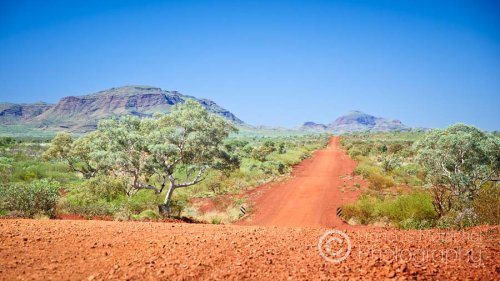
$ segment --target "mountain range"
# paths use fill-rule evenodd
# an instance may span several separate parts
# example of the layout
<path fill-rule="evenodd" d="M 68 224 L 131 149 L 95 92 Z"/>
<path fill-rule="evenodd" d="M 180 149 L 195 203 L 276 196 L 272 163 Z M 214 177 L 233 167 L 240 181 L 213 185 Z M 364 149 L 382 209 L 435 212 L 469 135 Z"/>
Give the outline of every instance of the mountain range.
<path fill-rule="evenodd" d="M 338 134 L 363 131 L 372 132 L 404 131 L 411 129 L 398 120 L 379 117 L 377 117 L 358 111 L 352 111 L 339 117 L 333 122 L 327 125 L 313 122 L 306 122 L 298 129 L 302 131 L 323 131 Z"/>
<path fill-rule="evenodd" d="M 114 88 L 83 96 L 72 96 L 64 97 L 55 104 L 41 103 L 26 104 L 0 103 L 0 125 L 27 125 L 44 130 L 54 131 L 61 130 L 78 133 L 86 132 L 94 130 L 101 119 L 131 115 L 142 117 L 150 116 L 155 113 L 169 113 L 174 104 L 183 102 L 187 99 L 192 99 L 197 101 L 210 112 L 217 114 L 238 125 L 245 124 L 232 113 L 208 99 L 200 99 L 182 94 L 176 91 L 167 91 L 160 88 L 148 86 L 126 86 Z"/>
<path fill-rule="evenodd" d="M 183 102 L 187 99 L 192 99 L 198 102 L 210 112 L 221 116 L 239 126 L 243 126 L 249 129 L 262 130 L 264 127 L 253 127 L 246 124 L 231 112 L 208 99 L 202 99 L 182 94 L 176 91 L 167 91 L 157 87 L 147 86 L 123 86 L 102 91 L 88 95 L 63 97 L 55 104 L 41 102 L 28 104 L 0 103 L 0 124 L 2 128 L 0 134 L 7 134 L 12 131 L 21 132 L 29 130 L 48 133 L 58 131 L 66 131 L 74 133 L 82 133 L 95 130 L 99 120 L 127 115 L 132 115 L 142 117 L 150 116 L 155 113 L 169 113 L 173 105 Z M 328 125 L 311 122 L 305 122 L 296 132 L 329 132 L 338 134 L 359 131 L 372 131 L 379 132 L 408 130 L 409 128 L 397 120 L 388 119 L 377 117 L 358 111 L 353 111 L 338 118 Z"/>

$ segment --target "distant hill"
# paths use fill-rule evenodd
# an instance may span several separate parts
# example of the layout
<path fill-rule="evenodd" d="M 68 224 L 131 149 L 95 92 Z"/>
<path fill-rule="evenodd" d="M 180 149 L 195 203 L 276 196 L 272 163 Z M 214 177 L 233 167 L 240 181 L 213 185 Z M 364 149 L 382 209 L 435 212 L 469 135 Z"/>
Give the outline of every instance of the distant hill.
<path fill-rule="evenodd" d="M 181 94 L 176 91 L 167 91 L 160 88 L 148 86 L 124 86 L 82 96 L 70 96 L 62 98 L 57 104 L 38 103 L 26 104 L 0 103 L 0 124 L 6 126 L 16 126 L 23 125 L 43 130 L 54 131 L 62 130 L 79 133 L 91 131 L 95 129 L 98 121 L 102 119 L 127 115 L 143 116 L 150 116 L 155 113 L 169 113 L 173 105 L 184 102 L 187 98 L 196 100 L 210 112 L 217 114 L 240 126 L 245 123 L 232 113 L 208 99 L 201 99 Z"/>
<path fill-rule="evenodd" d="M 313 122 L 309 121 L 310 122 L 305 122 L 299 129 L 299 130 L 308 131 L 316 131 L 320 132 L 321 131 L 327 131 L 328 126 L 326 125 Z"/>
<path fill-rule="evenodd" d="M 393 119 L 388 119 L 380 117 L 376 117 L 359 111 L 352 111 L 344 115 L 339 117 L 333 122 L 328 125 L 320 124 L 312 122 L 306 122 L 298 129 L 304 131 L 319 131 L 330 132 L 339 134 L 344 133 L 365 131 L 372 132 L 406 131 L 411 128 L 401 123 L 401 121 Z"/>
<path fill-rule="evenodd" d="M 298 134 L 323 132 L 338 134 L 361 131 L 377 132 L 396 131 L 403 131 L 411 129 L 397 120 L 377 117 L 358 111 L 353 111 L 339 117 L 328 125 L 312 122 L 305 122 L 298 130 L 260 126 L 251 126 L 246 124 L 229 111 L 217 105 L 214 101 L 187 96 L 175 91 L 167 91 L 157 87 L 147 86 L 123 86 L 81 96 L 69 96 L 61 98 L 58 103 L 52 104 L 41 102 L 29 104 L 0 103 L 0 135 L 31 136 L 53 135 L 56 131 L 65 131 L 75 133 L 83 133 L 95 130 L 99 120 L 103 119 L 128 115 L 143 117 L 150 116 L 155 113 L 169 113 L 173 105 L 184 102 L 187 98 L 196 100 L 210 112 L 221 116 L 243 128 L 245 132 L 266 132 L 266 134 Z"/>

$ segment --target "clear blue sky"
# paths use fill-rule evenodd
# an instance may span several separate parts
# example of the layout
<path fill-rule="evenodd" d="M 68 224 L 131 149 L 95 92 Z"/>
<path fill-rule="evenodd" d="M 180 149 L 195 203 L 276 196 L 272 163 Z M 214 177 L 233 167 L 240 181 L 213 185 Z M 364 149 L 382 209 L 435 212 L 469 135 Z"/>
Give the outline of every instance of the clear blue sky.
<path fill-rule="evenodd" d="M 0 101 L 21 102 L 47 101 L 55 102 L 63 96 L 86 94 L 117 86 L 135 84 L 157 86 L 195 96 L 212 99 L 248 123 L 293 127 L 305 121 L 329 123 L 339 115 L 351 110 L 360 110 L 374 115 L 396 118 L 411 126 L 443 127 L 456 122 L 464 122 L 488 130 L 500 130 L 500 5 L 498 1 L 188 1 L 49 1 L 2 0 L 0 6 Z"/>

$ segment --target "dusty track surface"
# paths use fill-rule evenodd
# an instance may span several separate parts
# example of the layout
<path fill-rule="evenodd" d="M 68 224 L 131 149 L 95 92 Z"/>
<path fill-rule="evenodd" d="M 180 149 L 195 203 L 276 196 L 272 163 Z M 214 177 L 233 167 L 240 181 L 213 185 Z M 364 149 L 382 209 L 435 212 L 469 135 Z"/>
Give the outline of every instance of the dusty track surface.
<path fill-rule="evenodd" d="M 333 137 L 327 148 L 316 152 L 313 157 L 303 162 L 294 169 L 292 178 L 280 183 L 271 183 L 258 188 L 261 193 L 255 197 L 252 215 L 240 224 L 268 226 L 309 227 L 325 227 L 350 228 L 347 224 L 343 223 L 336 214 L 337 208 L 348 202 L 355 200 L 360 195 L 361 189 L 354 187 L 355 182 L 364 186 L 363 180 L 351 176 L 356 164 L 339 146 L 339 137 Z"/>
<path fill-rule="evenodd" d="M 0 220 L 0 280 L 154 280 L 340 280 L 347 279 L 378 280 L 386 278 L 411 279 L 432 279 L 447 280 L 471 278 L 479 280 L 498 280 L 500 268 L 498 263 L 499 227 L 482 227 L 462 232 L 453 231 L 445 233 L 435 230 L 419 232 L 373 229 L 369 232 L 362 230 L 356 232 L 348 231 L 352 246 L 352 251 L 345 261 L 337 264 L 328 262 L 320 257 L 317 246 L 319 238 L 327 229 L 180 224 L 140 222 L 82 221 L 59 220 Z"/>

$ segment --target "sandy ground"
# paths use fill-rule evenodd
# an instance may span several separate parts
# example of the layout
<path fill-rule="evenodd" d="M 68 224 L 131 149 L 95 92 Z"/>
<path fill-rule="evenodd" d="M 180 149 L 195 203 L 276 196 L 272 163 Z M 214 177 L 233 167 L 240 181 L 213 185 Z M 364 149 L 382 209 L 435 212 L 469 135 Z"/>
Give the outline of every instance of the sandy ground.
<path fill-rule="evenodd" d="M 357 180 L 347 176 L 356 165 L 338 147 L 338 138 L 333 138 L 328 148 L 317 152 L 312 159 L 304 161 L 294 172 L 294 177 L 284 182 L 259 187 L 255 193 L 255 212 L 238 225 L 213 225 L 157 222 L 131 222 L 64 220 L 0 220 L 0 280 L 349 280 L 381 280 L 386 279 L 409 280 L 464 280 L 500 280 L 500 227 L 483 226 L 463 231 L 445 231 L 441 230 L 409 231 L 369 227 L 351 228 L 334 215 L 336 208 L 345 202 L 355 199 L 361 190 L 350 189 Z M 334 228 L 343 230 L 325 235 Z"/>
<path fill-rule="evenodd" d="M 375 229 L 368 231 L 346 231 L 352 245 L 350 255 L 341 263 L 332 263 L 325 260 L 318 254 L 318 240 L 327 229 L 302 228 L 208 225 L 177 223 L 86 221 L 54 220 L 0 220 L 0 280 L 107 280 L 111 279 L 128 280 L 283 280 L 382 279 L 386 278 L 409 279 L 432 279 L 447 280 L 471 278 L 478 280 L 498 280 L 500 276 L 499 256 L 499 227 L 479 227 L 465 232 L 417 231 L 406 231 Z M 334 258 L 342 256 L 328 255 Z"/>

